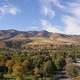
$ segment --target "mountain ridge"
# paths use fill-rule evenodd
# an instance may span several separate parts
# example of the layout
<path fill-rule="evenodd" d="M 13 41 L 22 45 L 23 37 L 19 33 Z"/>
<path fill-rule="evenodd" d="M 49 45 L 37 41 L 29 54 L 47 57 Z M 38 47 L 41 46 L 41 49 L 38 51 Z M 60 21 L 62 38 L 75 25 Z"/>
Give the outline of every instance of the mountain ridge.
<path fill-rule="evenodd" d="M 4 47 L 6 44 L 7 41 L 7 44 L 11 44 L 9 43 L 13 44 L 11 43 L 16 44 L 20 43 L 21 44 L 25 42 L 26 43 L 22 46 L 26 45 L 27 47 L 27 44 L 30 45 L 38 44 L 36 45 L 43 44 L 51 44 L 55 45 L 53 44 L 60 45 L 67 45 L 65 44 L 69 45 L 73 45 L 71 44 L 78 45 L 80 44 L 80 35 L 70 35 L 58 33 L 54 33 L 43 30 L 41 31 L 20 31 L 12 29 L 8 29 L 10 30 L 0 30 L 0 42 L 1 40 L 3 44 L 0 45 L 2 49 L 2 45 Z M 19 44 L 18 46 L 20 46 Z"/>

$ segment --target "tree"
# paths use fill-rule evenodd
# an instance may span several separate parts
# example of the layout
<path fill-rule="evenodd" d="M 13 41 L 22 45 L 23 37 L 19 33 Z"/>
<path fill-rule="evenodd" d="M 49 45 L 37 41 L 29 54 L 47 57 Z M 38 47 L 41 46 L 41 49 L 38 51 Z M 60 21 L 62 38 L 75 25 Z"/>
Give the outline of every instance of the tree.
<path fill-rule="evenodd" d="M 32 66 L 30 61 L 26 60 L 25 59 L 23 63 L 22 63 L 24 70 L 24 74 L 26 74 L 31 71 L 31 66 Z"/>
<path fill-rule="evenodd" d="M 75 77 L 78 76 L 78 71 L 75 66 L 75 65 L 71 63 L 72 64 L 67 64 L 66 67 L 67 75 L 68 73 L 71 77 Z"/>
<path fill-rule="evenodd" d="M 24 72 L 24 70 L 23 66 L 19 64 L 15 64 L 13 67 L 13 76 L 17 77 L 16 78 L 16 80 L 24 80 L 23 76 Z"/>
<path fill-rule="evenodd" d="M 66 63 L 65 59 L 63 58 L 57 58 L 55 61 L 55 63 L 57 67 L 57 69 L 63 69 L 65 67 Z"/>
<path fill-rule="evenodd" d="M 43 73 L 46 79 L 47 76 L 52 76 L 54 71 L 53 70 L 53 65 L 51 61 L 52 60 L 48 60 L 48 61 L 44 63 L 43 69 Z"/>
<path fill-rule="evenodd" d="M 0 79 L 3 78 L 4 78 L 4 73 L 5 75 L 8 71 L 8 68 L 5 66 L 0 66 Z"/>
<path fill-rule="evenodd" d="M 78 77 L 73 78 L 73 80 L 80 80 L 80 76 L 76 76 Z"/>
<path fill-rule="evenodd" d="M 35 77 L 34 76 L 35 80 L 39 80 L 38 79 L 40 76 L 40 69 L 37 67 L 36 67 L 33 69 L 33 73 Z"/>
<path fill-rule="evenodd" d="M 15 61 L 13 60 L 7 60 L 6 65 L 8 68 L 8 73 L 11 74 L 13 65 L 15 64 Z"/>

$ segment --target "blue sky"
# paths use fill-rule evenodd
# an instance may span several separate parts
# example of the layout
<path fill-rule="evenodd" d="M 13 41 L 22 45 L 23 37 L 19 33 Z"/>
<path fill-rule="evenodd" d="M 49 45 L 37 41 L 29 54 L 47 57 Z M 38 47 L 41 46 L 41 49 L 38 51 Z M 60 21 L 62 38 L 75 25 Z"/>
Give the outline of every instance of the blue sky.
<path fill-rule="evenodd" d="M 50 32 L 56 32 L 68 34 L 80 34 L 80 0 L 0 0 L 0 30 L 5 29 L 13 29 L 26 31 L 31 30 L 46 30 Z"/>

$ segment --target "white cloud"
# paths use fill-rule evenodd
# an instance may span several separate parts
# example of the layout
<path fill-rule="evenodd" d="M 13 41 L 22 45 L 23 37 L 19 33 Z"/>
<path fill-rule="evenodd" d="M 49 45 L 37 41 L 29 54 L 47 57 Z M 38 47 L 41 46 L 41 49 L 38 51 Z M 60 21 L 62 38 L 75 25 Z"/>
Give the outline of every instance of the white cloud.
<path fill-rule="evenodd" d="M 66 5 L 62 5 L 60 0 L 40 0 L 42 1 L 42 5 L 44 16 L 51 18 L 50 19 L 54 18 L 56 14 L 56 10 L 53 8 L 51 7 L 56 7 L 57 9 L 62 10 L 61 14 L 58 16 L 60 16 L 60 20 L 64 23 L 63 24 L 61 23 L 63 26 L 64 24 L 64 30 L 63 31 L 59 30 L 59 27 L 61 26 L 56 25 L 52 25 L 52 21 L 51 23 L 50 20 L 40 20 L 42 21 L 41 24 L 43 26 L 43 30 L 44 29 L 51 32 L 56 32 L 70 34 L 78 34 L 79 36 L 80 32 L 80 0 L 73 1 L 73 2 L 68 1 L 64 4 Z M 62 14 L 64 15 L 65 16 L 62 16 Z M 66 14 L 65 15 L 64 14 L 65 12 Z"/>
<path fill-rule="evenodd" d="M 54 6 L 62 9 L 64 9 L 66 7 L 64 6 L 60 3 L 60 0 L 40 0 L 42 8 L 42 14 L 45 14 L 43 15 L 51 18 L 52 16 L 52 19 L 55 15 L 55 10 L 51 8 Z"/>
<path fill-rule="evenodd" d="M 64 7 L 60 2 L 60 0 L 48 0 L 52 3 L 54 3 L 52 4 L 60 8 L 64 8 Z"/>
<path fill-rule="evenodd" d="M 43 4 L 48 5 L 50 4 L 51 6 L 51 4 L 55 5 L 55 6 L 60 8 L 64 8 L 64 7 L 60 2 L 60 0 L 40 0 Z"/>
<path fill-rule="evenodd" d="M 3 15 L 9 14 L 14 15 L 16 15 L 18 11 L 19 13 L 20 11 L 21 10 L 12 5 L 2 5 L 4 6 L 0 6 L 0 13 L 1 17 Z"/>
<path fill-rule="evenodd" d="M 56 13 L 54 9 L 52 9 L 52 7 L 53 5 L 59 8 L 64 8 L 64 6 L 60 4 L 60 1 L 58 0 L 40 0 L 41 2 L 42 11 L 43 17 L 44 15 L 47 19 L 48 17 L 48 20 L 45 20 L 41 19 L 41 25 L 43 29 L 49 31 L 49 32 L 53 32 L 62 33 L 58 28 L 59 26 L 54 25 L 53 26 L 49 20 L 55 17 Z"/>
<path fill-rule="evenodd" d="M 46 20 L 41 20 L 41 25 L 43 29 L 43 30 L 47 30 L 47 31 L 56 33 L 60 33 L 62 32 L 58 29 L 57 28 L 57 27 L 53 25 L 49 22 Z"/>
<path fill-rule="evenodd" d="M 80 23 L 76 18 L 69 16 L 65 16 L 63 17 L 64 27 L 65 25 L 64 33 L 69 34 L 80 34 Z"/>
<path fill-rule="evenodd" d="M 68 1 L 67 6 L 65 6 L 68 14 L 69 12 L 70 14 L 71 15 L 67 15 L 69 14 L 62 16 L 62 20 L 64 25 L 64 33 L 69 34 L 75 34 L 80 35 L 80 3 L 78 2 L 71 2 L 73 3 L 69 2 Z M 66 12 L 65 9 L 64 12 Z"/>
<path fill-rule="evenodd" d="M 43 9 L 43 15 L 47 17 L 52 18 L 55 16 L 55 11 L 50 8 L 49 8 L 46 6 L 44 6 Z"/>
<path fill-rule="evenodd" d="M 13 8 L 10 8 L 9 14 L 10 12 L 12 15 L 16 15 L 18 11 L 19 12 L 21 11 L 17 8 L 15 7 L 11 7 Z"/>
<path fill-rule="evenodd" d="M 77 3 L 72 2 L 74 3 L 68 3 L 67 7 L 68 5 L 67 9 L 68 7 L 68 12 L 72 14 L 72 15 L 76 17 L 80 17 L 80 3 L 75 2 Z"/>
<path fill-rule="evenodd" d="M 50 0 L 40 0 L 41 4 L 41 11 L 42 15 L 49 18 L 50 19 L 54 18 L 55 14 L 55 12 L 52 8 L 51 5 Z"/>
<path fill-rule="evenodd" d="M 77 17 L 80 17 L 80 6 L 78 7 L 76 7 L 71 10 L 73 14 Z"/>

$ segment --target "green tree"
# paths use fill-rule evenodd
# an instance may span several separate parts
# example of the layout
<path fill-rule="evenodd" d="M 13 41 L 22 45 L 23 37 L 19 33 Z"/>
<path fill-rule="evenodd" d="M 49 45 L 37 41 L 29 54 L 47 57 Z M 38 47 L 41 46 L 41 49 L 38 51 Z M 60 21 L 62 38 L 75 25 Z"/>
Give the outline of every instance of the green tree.
<path fill-rule="evenodd" d="M 71 77 L 75 77 L 78 76 L 78 71 L 74 64 L 67 64 L 66 67 L 67 75 L 68 73 Z"/>
<path fill-rule="evenodd" d="M 31 68 L 32 65 L 30 61 L 26 60 L 25 59 L 22 63 L 24 70 L 24 74 L 28 74 L 32 69 L 31 70 L 32 66 Z"/>
<path fill-rule="evenodd" d="M 13 76 L 17 77 L 16 78 L 16 80 L 24 80 L 23 76 L 24 72 L 24 70 L 23 66 L 19 64 L 15 64 L 13 67 Z"/>
<path fill-rule="evenodd" d="M 15 63 L 15 61 L 13 60 L 7 60 L 6 65 L 8 68 L 8 73 L 11 74 L 12 72 L 12 68 Z"/>
<path fill-rule="evenodd" d="M 57 69 L 63 69 L 65 67 L 66 63 L 65 59 L 63 58 L 57 58 L 55 61 L 55 62 Z"/>
<path fill-rule="evenodd" d="M 52 77 L 54 71 L 53 70 L 53 65 L 51 61 L 52 60 L 48 60 L 48 61 L 44 63 L 43 69 L 43 73 L 46 79 L 47 75 L 48 76 Z"/>
<path fill-rule="evenodd" d="M 40 69 L 37 67 L 36 66 L 33 70 L 34 78 L 36 80 L 38 80 L 40 76 Z"/>

